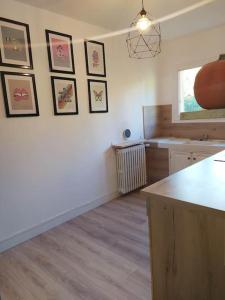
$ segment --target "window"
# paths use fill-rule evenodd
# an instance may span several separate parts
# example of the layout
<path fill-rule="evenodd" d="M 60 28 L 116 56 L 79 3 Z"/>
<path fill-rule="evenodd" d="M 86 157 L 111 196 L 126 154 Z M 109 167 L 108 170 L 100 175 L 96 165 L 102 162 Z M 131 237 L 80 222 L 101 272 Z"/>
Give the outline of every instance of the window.
<path fill-rule="evenodd" d="M 195 78 L 197 74 L 201 67 L 197 67 L 197 68 L 188 69 L 180 71 L 179 74 L 179 112 L 193 112 L 203 110 L 198 104 L 195 98 L 194 93 L 194 86 Z"/>

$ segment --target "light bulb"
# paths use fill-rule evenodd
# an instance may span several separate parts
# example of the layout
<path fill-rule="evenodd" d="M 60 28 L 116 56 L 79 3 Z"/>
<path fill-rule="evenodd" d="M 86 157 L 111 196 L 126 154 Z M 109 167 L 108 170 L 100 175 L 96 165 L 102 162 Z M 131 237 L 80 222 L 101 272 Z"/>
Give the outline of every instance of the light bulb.
<path fill-rule="evenodd" d="M 138 21 L 136 27 L 137 25 L 137 29 L 141 31 L 145 31 L 148 27 L 150 27 L 152 23 L 150 19 L 145 16 L 147 15 L 142 15 Z"/>

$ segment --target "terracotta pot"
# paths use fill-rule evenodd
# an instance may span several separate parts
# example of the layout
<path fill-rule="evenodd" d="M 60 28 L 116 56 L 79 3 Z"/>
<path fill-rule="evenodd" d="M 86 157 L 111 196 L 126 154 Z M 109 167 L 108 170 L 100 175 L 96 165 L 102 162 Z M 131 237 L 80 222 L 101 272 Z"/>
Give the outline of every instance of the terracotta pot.
<path fill-rule="evenodd" d="M 196 77 L 194 87 L 194 92 L 196 100 L 201 107 L 205 109 L 218 109 L 225 108 L 225 60 L 220 60 L 207 64 L 201 68 Z"/>

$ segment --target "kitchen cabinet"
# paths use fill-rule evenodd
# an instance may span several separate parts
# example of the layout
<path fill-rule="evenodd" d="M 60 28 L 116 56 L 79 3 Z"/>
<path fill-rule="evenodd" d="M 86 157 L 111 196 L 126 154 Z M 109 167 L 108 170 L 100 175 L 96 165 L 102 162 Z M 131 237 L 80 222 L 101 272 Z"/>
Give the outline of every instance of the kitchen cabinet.
<path fill-rule="evenodd" d="M 216 153 L 208 153 L 194 152 L 193 155 L 193 163 L 195 163 L 207 158 Z"/>
<path fill-rule="evenodd" d="M 160 148 L 156 148 L 146 147 L 146 154 L 147 174 L 147 178 L 148 184 L 152 184 L 168 176 L 169 176 L 169 152 L 167 147 L 166 149 Z"/>
<path fill-rule="evenodd" d="M 178 172 L 175 176 L 171 176 L 144 189 L 143 192 L 146 198 L 147 206 L 147 212 L 149 219 L 149 226 L 151 273 L 151 283 L 150 281 L 152 295 L 151 299 L 156 300 L 221 300 L 225 298 L 224 235 L 225 213 L 225 203 L 224 199 L 225 191 L 225 174 L 224 170 L 225 150 L 213 157 L 208 158 L 201 163 L 194 164 L 185 170 Z M 200 159 L 211 153 L 193 153 L 193 158 Z"/>
<path fill-rule="evenodd" d="M 165 178 L 172 174 L 192 165 L 221 151 L 225 149 L 225 141 L 219 140 L 211 140 L 205 141 L 176 138 L 155 138 L 145 141 L 146 145 L 146 156 L 148 184 L 152 184 Z"/>
<path fill-rule="evenodd" d="M 182 151 L 170 151 L 169 162 L 169 173 L 172 174 L 181 170 L 191 165 L 192 164 L 192 160 L 191 153 Z"/>
<path fill-rule="evenodd" d="M 183 151 L 171 150 L 169 154 L 169 173 L 172 174 L 179 171 L 204 159 L 207 158 L 216 153 L 217 152 L 197 152 Z"/>

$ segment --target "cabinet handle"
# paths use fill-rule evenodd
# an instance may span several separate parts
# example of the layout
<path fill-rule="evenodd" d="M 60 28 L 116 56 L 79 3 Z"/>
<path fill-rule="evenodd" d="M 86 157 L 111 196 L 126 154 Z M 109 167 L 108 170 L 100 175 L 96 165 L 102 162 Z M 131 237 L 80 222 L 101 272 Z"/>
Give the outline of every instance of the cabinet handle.
<path fill-rule="evenodd" d="M 188 161 L 189 160 L 192 158 L 188 157 Z"/>

